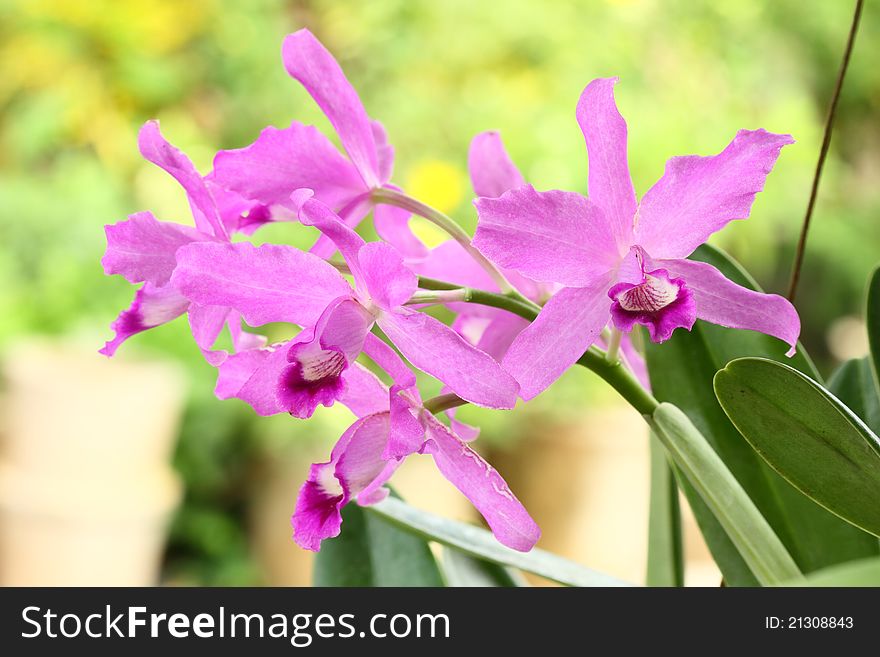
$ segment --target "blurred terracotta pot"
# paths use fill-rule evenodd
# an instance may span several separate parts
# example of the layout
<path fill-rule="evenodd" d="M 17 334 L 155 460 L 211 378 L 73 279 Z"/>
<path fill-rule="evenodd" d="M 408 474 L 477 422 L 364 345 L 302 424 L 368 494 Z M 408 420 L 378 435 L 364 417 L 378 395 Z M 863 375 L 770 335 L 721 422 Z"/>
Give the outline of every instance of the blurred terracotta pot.
<path fill-rule="evenodd" d="M 31 342 L 9 349 L 4 366 L 6 393 L 0 433 L 4 438 L 0 455 L 0 585 L 155 585 L 168 522 L 180 498 L 181 484 L 169 463 L 183 404 L 184 380 L 179 370 L 166 364 L 110 360 L 96 354 L 93 349 L 46 342 Z"/>
<path fill-rule="evenodd" d="M 41 470 L 49 468 L 69 471 L 72 466 L 103 472 L 104 465 L 119 469 L 143 470 L 147 466 L 167 464 L 177 432 L 184 392 L 184 379 L 178 369 L 166 363 L 138 362 L 118 358 L 108 359 L 92 350 L 49 342 L 30 342 L 14 346 L 3 358 L 6 384 L 5 416 L 2 431 L 5 435 L 4 458 L 21 466 Z"/>
<path fill-rule="evenodd" d="M 61 478 L 45 473 L 38 474 L 6 464 L 0 465 L 0 586 L 144 586 L 156 584 L 169 519 L 180 498 L 181 486 L 177 477 L 167 470 L 159 469 L 148 475 L 114 480 L 108 476 L 89 480 L 73 476 Z"/>

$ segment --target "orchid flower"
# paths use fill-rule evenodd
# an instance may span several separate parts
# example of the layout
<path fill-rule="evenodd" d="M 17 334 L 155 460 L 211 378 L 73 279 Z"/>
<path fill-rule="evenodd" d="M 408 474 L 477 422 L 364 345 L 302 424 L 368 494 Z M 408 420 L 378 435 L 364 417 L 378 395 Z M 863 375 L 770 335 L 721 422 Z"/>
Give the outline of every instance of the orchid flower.
<path fill-rule="evenodd" d="M 337 212 L 349 226 L 355 226 L 374 208 L 374 224 L 380 237 L 393 244 L 409 258 L 418 259 L 427 255 L 427 249 L 408 229 L 409 213 L 399 208 L 385 205 L 373 207 L 371 192 L 384 187 L 395 189 L 390 183 L 393 169 L 394 148 L 388 143 L 384 127 L 368 115 L 357 93 L 330 52 L 306 28 L 286 36 L 282 48 L 282 61 L 289 75 L 301 83 L 330 121 L 340 140 L 347 156 L 342 155 L 330 140 L 313 127 L 294 121 L 288 128 L 267 127 L 252 144 L 244 148 L 219 152 L 215 158 L 211 181 L 256 203 L 257 214 L 248 220 L 252 225 L 267 221 L 296 218 L 296 209 L 290 203 L 291 193 L 301 188 L 313 189 L 316 198 Z M 330 257 L 334 253 L 333 242 L 323 236 L 311 251 L 322 257 Z"/>
<path fill-rule="evenodd" d="M 119 274 L 132 283 L 143 283 L 130 307 L 122 312 L 111 326 L 116 335 L 99 352 L 111 357 L 123 342 L 133 335 L 168 322 L 187 312 L 195 340 L 209 361 L 217 365 L 227 357 L 226 351 L 210 351 L 224 325 L 228 325 L 237 351 L 262 345 L 261 337 L 241 331 L 241 317 L 229 307 L 204 306 L 191 303 L 169 282 L 176 263 L 175 255 L 178 248 L 186 244 L 203 242 L 212 243 L 228 242 L 230 232 L 206 182 L 185 155 L 166 141 L 160 132 L 158 122 L 150 120 L 139 131 L 138 144 L 143 157 L 172 175 L 185 190 L 194 217 L 195 227 L 157 220 L 150 212 L 135 213 L 127 220 L 105 227 L 108 245 L 102 262 L 106 275 Z M 241 212 L 237 206 L 231 213 Z"/>
<path fill-rule="evenodd" d="M 370 335 L 372 357 L 394 378 L 394 384 L 386 393 L 384 409 L 361 415 L 345 432 L 333 448 L 329 461 L 312 465 L 308 479 L 301 488 L 291 521 L 295 540 L 302 548 L 319 551 L 321 540 L 339 535 L 341 528 L 341 508 L 353 500 L 362 505 L 375 504 L 387 497 L 389 491 L 384 485 L 407 456 L 418 453 L 431 455 L 441 473 L 465 495 L 483 516 L 496 537 L 503 544 L 520 551 L 529 551 L 539 539 L 540 530 L 498 472 L 425 407 L 418 390 L 415 377 L 393 350 L 376 338 Z"/>
<path fill-rule="evenodd" d="M 473 344 L 501 361 L 514 340 L 530 324 L 524 318 L 501 309 L 465 303 L 451 303 L 446 306 L 457 313 L 453 327 Z M 468 167 L 474 191 L 478 197 L 496 198 L 525 184 L 525 179 L 507 153 L 499 134 L 492 130 L 475 135 L 469 148 Z M 477 265 L 456 241 L 450 240 L 431 250 L 427 258 L 412 265 L 413 269 L 421 275 L 469 287 L 495 292 L 499 291 L 497 285 L 484 269 Z M 504 270 L 504 275 L 524 297 L 539 305 L 549 299 L 560 285 L 539 283 L 513 270 Z M 623 361 L 646 388 L 650 388 L 644 359 L 633 346 L 628 335 L 621 339 L 620 352 Z"/>
<path fill-rule="evenodd" d="M 232 307 L 241 313 L 248 325 L 257 326 L 270 322 L 290 322 L 307 328 L 285 347 L 283 356 L 264 357 L 246 381 L 241 373 L 260 358 L 243 355 L 228 365 L 229 373 L 222 373 L 221 395 L 241 397 L 260 412 L 288 412 L 300 418 L 310 417 L 318 405 L 331 406 L 346 390 L 346 374 L 364 347 L 365 338 L 377 324 L 414 366 L 434 376 L 467 401 L 493 408 L 513 408 L 519 386 L 492 357 L 472 346 L 450 328 L 434 318 L 406 306 L 418 287 L 415 275 L 403 265 L 401 254 L 384 242 L 367 243 L 324 204 L 312 197 L 312 190 L 300 190 L 294 194 L 301 222 L 319 228 L 340 250 L 354 277 L 354 289 L 333 266 L 313 255 L 285 246 L 193 242 L 178 249 L 172 282 L 191 302 L 211 306 Z M 275 406 L 266 402 L 264 382 L 276 375 Z M 249 384 L 254 376 L 261 382 L 256 387 Z"/>
<path fill-rule="evenodd" d="M 557 283 L 563 287 L 546 303 L 536 321 L 516 336 L 502 363 L 520 384 L 522 398 L 531 399 L 551 384 L 593 344 L 609 320 L 618 331 L 629 332 L 637 323 L 646 326 L 653 342 L 663 342 L 679 327 L 690 330 L 697 318 L 727 327 L 760 331 L 789 343 L 793 355 L 800 329 L 799 317 L 791 304 L 780 296 L 755 292 L 729 281 L 712 265 L 685 259 L 712 234 L 732 220 L 745 218 L 783 146 L 794 142 L 789 135 L 777 135 L 763 130 L 741 131 L 721 153 L 712 157 L 686 156 L 669 159 L 664 175 L 637 204 L 627 164 L 627 129 L 613 98 L 614 78 L 591 81 L 582 94 L 577 107 L 577 119 L 584 135 L 590 162 L 588 182 L 589 197 L 562 191 L 539 192 L 527 184 L 495 198 L 483 197 L 475 201 L 479 219 L 473 245 L 496 264 L 538 281 Z"/>

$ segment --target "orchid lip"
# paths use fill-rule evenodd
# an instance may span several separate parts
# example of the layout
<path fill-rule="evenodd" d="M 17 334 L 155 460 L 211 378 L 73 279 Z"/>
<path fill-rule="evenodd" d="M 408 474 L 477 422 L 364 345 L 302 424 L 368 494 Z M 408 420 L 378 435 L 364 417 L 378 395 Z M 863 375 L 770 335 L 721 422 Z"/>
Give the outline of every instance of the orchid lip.
<path fill-rule="evenodd" d="M 300 375 L 305 383 L 310 384 L 317 383 L 325 379 L 338 377 L 347 365 L 346 359 L 342 353 L 334 350 L 325 350 L 319 358 L 311 358 L 299 359 L 300 369 Z"/>
<path fill-rule="evenodd" d="M 649 274 L 645 274 L 643 283 L 621 292 L 615 297 L 621 308 L 631 312 L 647 312 L 651 313 L 659 311 L 672 303 L 679 297 L 680 286 L 668 278 Z"/>
<path fill-rule="evenodd" d="M 682 278 L 671 278 L 666 270 L 661 269 L 645 272 L 643 268 L 640 283 L 621 282 L 611 288 L 607 294 L 613 301 L 611 312 L 613 322 L 616 328 L 624 332 L 630 332 L 636 323 L 646 326 L 653 342 L 663 342 L 668 339 L 676 328 L 691 329 L 696 319 L 696 307 L 693 295 Z M 643 267 L 643 261 L 639 257 L 639 264 Z"/>

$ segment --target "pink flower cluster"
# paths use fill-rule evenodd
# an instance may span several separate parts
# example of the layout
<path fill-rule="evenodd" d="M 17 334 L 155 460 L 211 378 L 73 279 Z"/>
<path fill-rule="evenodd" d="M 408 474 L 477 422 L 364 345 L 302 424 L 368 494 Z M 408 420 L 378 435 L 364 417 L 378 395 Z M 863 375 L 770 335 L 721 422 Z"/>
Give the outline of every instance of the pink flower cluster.
<path fill-rule="evenodd" d="M 585 88 L 576 110 L 589 155 L 589 196 L 563 191 L 536 192 L 511 162 L 496 132 L 477 135 L 468 157 L 479 221 L 473 244 L 521 294 L 541 308 L 534 323 L 505 310 L 449 300 L 456 319 L 450 327 L 422 311 L 418 276 L 436 277 L 452 284 L 499 292 L 497 281 L 455 240 L 429 250 L 410 232 L 408 211 L 382 202 L 381 190 L 401 191 L 391 182 L 394 152 L 380 123 L 371 119 L 335 59 L 308 30 L 286 37 L 281 54 L 286 71 L 303 85 L 328 118 L 344 148 L 343 154 L 315 128 L 296 122 L 283 129 L 268 127 L 249 147 L 217 153 L 212 171 L 203 177 L 185 155 L 164 140 L 155 121 L 144 125 L 138 143 L 144 157 L 173 176 L 187 193 L 195 226 L 159 221 L 146 211 L 106 228 L 108 247 L 102 261 L 106 274 L 119 274 L 140 286 L 131 305 L 112 324 L 115 335 L 101 351 L 110 357 L 127 338 L 186 314 L 196 343 L 209 363 L 218 369 L 216 396 L 244 400 L 260 415 L 284 413 L 303 419 L 339 400 L 358 417 L 336 444 L 327 462 L 313 465 L 298 498 L 292 520 L 296 543 L 313 551 L 341 530 L 341 508 L 352 500 L 367 506 L 387 497 L 385 484 L 408 455 L 431 454 L 439 470 L 476 506 L 500 542 L 516 550 L 530 550 L 541 532 L 498 473 L 468 445 L 478 431 L 456 420 L 454 410 L 436 411 L 421 398 L 412 367 L 433 376 L 462 400 L 488 408 L 507 409 L 542 392 L 609 330 L 629 333 L 636 324 L 644 325 L 655 342 L 666 340 L 676 328 L 690 329 L 697 318 L 730 327 L 762 331 L 795 346 L 799 331 L 798 315 L 786 300 L 739 287 L 711 266 L 686 257 L 730 220 L 745 218 L 788 136 L 744 130 L 717 156 L 672 158 L 662 178 L 637 202 L 627 167 L 626 126 L 613 101 L 613 79 L 596 79 Z M 233 241 L 273 221 L 296 221 L 316 229 L 317 241 L 308 253 L 289 246 Z M 283 322 L 299 329 L 289 341 L 273 344 L 246 328 Z M 380 241 L 366 242 L 355 229 L 370 214 Z M 623 359 L 644 379 L 639 354 L 624 340 Z M 214 348 L 222 329 L 229 329 L 234 353 Z M 388 385 L 358 360 L 363 353 L 387 375 Z M 338 251 L 346 266 L 330 260 Z"/>

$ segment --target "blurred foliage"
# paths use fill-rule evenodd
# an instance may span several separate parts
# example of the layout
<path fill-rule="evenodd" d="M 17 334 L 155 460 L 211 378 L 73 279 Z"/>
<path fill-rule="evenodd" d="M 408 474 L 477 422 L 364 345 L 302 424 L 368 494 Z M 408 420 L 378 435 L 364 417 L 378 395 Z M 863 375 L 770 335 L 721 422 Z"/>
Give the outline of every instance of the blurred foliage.
<path fill-rule="evenodd" d="M 216 149 L 246 146 L 267 123 L 282 126 L 295 118 L 331 132 L 325 119 L 280 66 L 279 49 L 284 34 L 307 25 L 337 56 L 373 116 L 383 121 L 397 151 L 396 180 L 472 227 L 475 220 L 465 165 L 468 142 L 479 130 L 500 129 L 513 158 L 536 187 L 585 190 L 586 154 L 573 111 L 581 89 L 594 76 L 620 75 L 617 99 L 630 128 L 630 165 L 639 194 L 661 175 L 666 158 L 677 154 L 718 152 L 741 127 L 793 133 L 798 142 L 784 152 L 749 220 L 732 226 L 717 238 L 772 291 L 783 292 L 819 144 L 822 121 L 850 20 L 851 3 L 747 0 L 721 3 L 704 0 L 507 1 L 503 4 L 462 0 L 311 1 L 255 0 L 2 0 L 0 8 L 0 351 L 28 333 L 81 333 L 98 343 L 109 335 L 105 327 L 133 293 L 126 281 L 104 278 L 99 262 L 104 243 L 101 226 L 148 207 L 161 219 L 189 222 L 186 200 L 174 181 L 138 157 L 135 140 L 138 127 L 149 118 L 161 118 L 166 136 L 207 172 Z M 190 341 L 184 321 L 133 339 L 122 351 L 170 355 L 188 364 L 196 392 L 186 416 L 176 460 L 188 483 L 187 501 L 174 525 L 168 572 L 185 581 L 233 584 L 260 581 L 245 540 L 248 493 L 260 458 L 307 436 L 330 443 L 347 419 L 335 411 L 308 428 L 285 417 L 259 421 L 239 402 L 218 402 L 209 397 L 214 375 Z M 799 300 L 805 343 L 827 372 L 826 330 L 833 318 L 858 314 L 865 276 L 877 260 L 880 157 L 880 68 L 880 14 L 869 7 L 863 18 L 816 213 Z M 534 413 L 559 413 L 608 394 L 582 372 L 572 372 L 550 393 L 529 405 Z M 488 439 L 517 435 L 509 415 L 465 408 L 462 418 L 479 423 Z M 270 227 L 258 239 L 306 244 L 308 230 L 291 225 Z"/>

